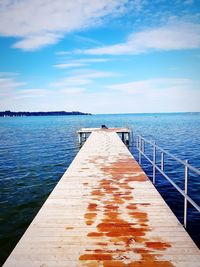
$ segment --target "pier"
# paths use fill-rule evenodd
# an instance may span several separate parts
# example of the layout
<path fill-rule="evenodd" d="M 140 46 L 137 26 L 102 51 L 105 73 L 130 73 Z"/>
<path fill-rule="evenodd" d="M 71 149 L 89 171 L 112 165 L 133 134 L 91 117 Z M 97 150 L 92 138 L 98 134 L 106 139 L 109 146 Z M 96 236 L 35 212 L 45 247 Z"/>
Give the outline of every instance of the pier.
<path fill-rule="evenodd" d="M 83 266 L 92 267 L 170 267 L 174 266 L 183 267 L 200 267 L 200 254 L 199 250 L 186 231 L 175 216 L 132 155 L 125 144 L 129 142 L 130 132 L 127 128 L 97 129 L 85 129 L 79 130 L 79 140 L 82 145 L 81 149 L 40 210 L 12 252 L 3 266 L 8 267 L 79 267 Z"/>

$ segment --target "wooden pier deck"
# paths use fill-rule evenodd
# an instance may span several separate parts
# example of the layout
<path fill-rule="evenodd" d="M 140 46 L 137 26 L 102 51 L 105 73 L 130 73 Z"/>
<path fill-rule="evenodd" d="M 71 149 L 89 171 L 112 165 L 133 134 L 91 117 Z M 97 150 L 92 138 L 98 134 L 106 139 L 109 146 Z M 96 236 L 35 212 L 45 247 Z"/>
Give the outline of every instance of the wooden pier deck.
<path fill-rule="evenodd" d="M 77 267 L 81 266 L 94 267 L 100 266 L 109 267 L 170 267 L 174 266 L 183 267 L 195 267 L 200 266 L 200 255 L 199 250 L 179 222 L 121 140 L 114 129 L 105 130 L 94 130 L 81 149 L 72 163 L 48 198 L 35 218 L 7 260 L 3 267 Z"/>

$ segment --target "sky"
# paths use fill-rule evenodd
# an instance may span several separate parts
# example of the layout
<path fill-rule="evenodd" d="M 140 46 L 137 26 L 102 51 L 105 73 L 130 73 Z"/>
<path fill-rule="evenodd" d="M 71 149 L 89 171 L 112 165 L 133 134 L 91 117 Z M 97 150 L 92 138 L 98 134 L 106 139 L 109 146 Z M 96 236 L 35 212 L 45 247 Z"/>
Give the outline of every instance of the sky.
<path fill-rule="evenodd" d="M 55 0 L 0 0 L 0 111 L 8 110 L 15 111 L 81 111 L 95 114 L 114 113 L 143 113 L 166 112 L 200 112 L 200 0 L 194 0 Z"/>

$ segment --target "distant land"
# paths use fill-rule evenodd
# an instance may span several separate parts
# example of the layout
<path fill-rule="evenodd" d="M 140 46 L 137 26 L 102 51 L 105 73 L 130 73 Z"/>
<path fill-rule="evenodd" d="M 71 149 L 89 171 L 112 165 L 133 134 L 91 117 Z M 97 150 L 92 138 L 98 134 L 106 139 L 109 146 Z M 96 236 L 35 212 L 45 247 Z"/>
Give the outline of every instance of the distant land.
<path fill-rule="evenodd" d="M 15 117 L 32 116 L 58 116 L 75 115 L 92 115 L 89 113 L 84 113 L 77 111 L 68 112 L 64 111 L 56 111 L 40 112 L 14 112 L 7 110 L 8 111 L 4 111 L 0 112 L 0 117 Z"/>

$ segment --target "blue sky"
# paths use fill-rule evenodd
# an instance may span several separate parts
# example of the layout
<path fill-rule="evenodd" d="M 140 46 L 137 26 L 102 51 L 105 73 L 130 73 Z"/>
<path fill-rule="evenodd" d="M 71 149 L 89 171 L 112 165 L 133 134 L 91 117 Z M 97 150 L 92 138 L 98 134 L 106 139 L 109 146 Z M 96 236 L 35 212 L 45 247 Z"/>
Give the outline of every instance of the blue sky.
<path fill-rule="evenodd" d="M 0 6 L 0 110 L 27 111 L 37 111 L 60 110 L 72 111 L 76 110 L 94 113 L 127 113 L 200 111 L 200 0 L 129 0 L 79 0 L 75 1 L 57 0 L 1 0 Z"/>

